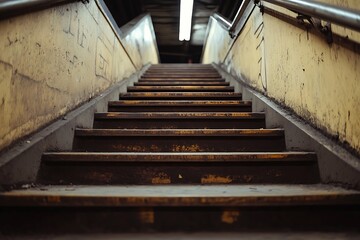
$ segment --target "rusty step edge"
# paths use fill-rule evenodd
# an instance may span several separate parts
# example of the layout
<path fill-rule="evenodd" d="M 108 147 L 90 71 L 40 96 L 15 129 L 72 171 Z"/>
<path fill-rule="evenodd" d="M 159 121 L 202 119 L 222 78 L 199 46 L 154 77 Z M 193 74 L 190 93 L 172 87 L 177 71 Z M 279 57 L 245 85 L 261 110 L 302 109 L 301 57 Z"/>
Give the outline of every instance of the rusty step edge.
<path fill-rule="evenodd" d="M 128 92 L 234 92 L 234 87 L 232 86 L 130 86 L 126 88 Z"/>
<path fill-rule="evenodd" d="M 143 76 L 156 75 L 167 75 L 165 74 L 172 75 L 190 75 L 209 76 L 221 76 L 218 72 L 214 71 L 205 70 L 201 71 L 197 70 L 181 71 L 168 71 L 164 70 L 160 71 L 156 71 L 150 70 L 151 71 L 146 71 L 143 75 Z"/>
<path fill-rule="evenodd" d="M 204 185 L 176 186 L 120 186 L 83 186 L 79 185 L 65 186 L 43 186 L 22 190 L 15 190 L 0 193 L 0 206 L 46 206 L 63 207 L 67 206 L 92 207 L 196 207 L 244 207 L 261 206 L 265 207 L 276 206 L 296 206 L 323 205 L 327 206 L 336 205 L 349 205 L 356 206 L 360 205 L 360 194 L 358 191 L 346 190 L 339 188 L 317 184 L 313 185 L 285 185 L 281 184 L 271 185 L 241 184 L 243 185 L 214 185 L 210 186 Z"/>
<path fill-rule="evenodd" d="M 75 136 L 78 137 L 122 137 L 126 136 L 147 137 L 153 136 L 160 137 L 221 137 L 284 137 L 284 129 L 84 129 L 76 128 L 75 131 Z"/>
<path fill-rule="evenodd" d="M 215 79 L 208 79 L 196 78 L 198 79 L 192 78 L 158 78 L 144 79 L 140 78 L 138 81 L 139 83 L 144 82 L 181 82 L 185 82 L 183 83 L 190 82 L 210 82 L 208 83 L 217 82 L 225 82 L 225 79 L 221 78 Z"/>
<path fill-rule="evenodd" d="M 42 161 L 51 163 L 62 162 L 97 162 L 101 163 L 114 162 L 145 162 L 184 163 L 188 162 L 192 163 L 201 162 L 207 163 L 208 162 L 246 162 L 303 162 L 316 163 L 317 159 L 316 154 L 312 152 L 263 152 L 259 153 L 253 152 L 215 152 L 217 153 L 212 152 L 208 153 L 204 152 L 200 153 L 155 153 L 151 152 L 143 153 L 123 153 L 101 152 L 45 152 L 42 157 Z"/>
<path fill-rule="evenodd" d="M 146 118 L 147 119 L 261 119 L 261 120 L 265 119 L 265 114 L 260 112 L 259 113 L 255 112 L 238 112 L 234 113 L 222 112 L 191 112 L 175 113 L 171 112 L 147 113 L 132 113 L 110 112 L 106 112 L 102 113 L 95 113 L 94 119 L 142 119 Z"/>
<path fill-rule="evenodd" d="M 221 75 L 216 70 L 206 69 L 199 69 L 181 70 L 177 70 L 173 69 L 171 70 L 167 69 L 161 70 L 156 70 L 150 69 L 143 73 L 146 74 L 150 73 L 153 74 L 158 74 L 162 75 L 171 73 L 182 74 L 196 74 L 213 75 Z"/>
<path fill-rule="evenodd" d="M 150 152 L 146 155 L 119 155 L 114 158 L 106 154 L 100 156 L 89 153 L 84 154 L 70 153 L 51 155 L 43 155 L 42 162 L 42 167 L 37 179 L 37 183 L 50 184 L 89 184 L 93 185 L 106 184 L 136 185 L 169 184 L 179 185 L 190 184 L 238 184 L 243 183 L 282 184 L 312 184 L 320 182 L 318 167 L 315 155 L 310 156 L 301 154 L 296 156 L 275 155 L 270 154 L 261 156 L 238 155 L 223 155 L 219 156 L 209 155 L 196 155 L 198 156 L 184 154 L 175 156 L 169 154 L 163 155 L 154 154 Z"/>
<path fill-rule="evenodd" d="M 174 68 L 169 67 L 163 68 L 157 68 L 151 67 L 146 70 L 148 71 L 205 71 L 205 70 L 209 71 L 218 72 L 215 68 L 211 67 L 205 67 L 189 68 L 190 67 L 185 68 L 173 67 Z"/>
<path fill-rule="evenodd" d="M 251 107 L 253 102 L 247 101 L 207 101 L 195 100 L 191 101 L 185 100 L 172 100 L 174 101 L 168 100 L 120 100 L 118 101 L 109 101 L 108 104 L 109 107 L 113 107 L 132 106 L 136 107 L 149 106 L 171 106 L 175 107 L 180 106 L 199 106 L 204 107 L 217 106 L 221 106 L 225 107 L 230 106 L 240 106 Z"/>
<path fill-rule="evenodd" d="M 187 83 L 181 82 L 158 82 L 145 81 L 143 82 L 136 82 L 135 81 L 134 86 L 230 86 L 230 83 L 228 82 L 185 82 Z"/>
<path fill-rule="evenodd" d="M 185 76 L 187 75 L 182 76 L 166 75 L 162 76 L 141 76 L 140 79 L 145 80 L 153 80 L 157 79 L 162 80 L 219 80 L 224 79 L 220 76 Z"/>
<path fill-rule="evenodd" d="M 130 93 L 120 93 L 119 96 L 120 99 L 149 99 L 147 100 L 154 99 L 165 99 L 172 100 L 179 99 L 177 100 L 184 99 L 191 99 L 216 100 L 220 99 L 223 100 L 241 100 L 242 98 L 242 94 L 240 93 L 228 92 L 196 92 L 192 93 L 186 92 L 134 92 Z"/>
<path fill-rule="evenodd" d="M 150 74 L 146 73 L 140 76 L 145 79 L 147 78 L 157 78 L 155 77 L 162 78 L 170 77 L 175 78 L 187 77 L 204 78 L 210 78 L 208 79 L 217 78 L 221 78 L 222 76 L 218 74 L 210 74 L 198 73 L 194 73 L 172 74 L 163 74 L 159 73 L 155 74 Z"/>

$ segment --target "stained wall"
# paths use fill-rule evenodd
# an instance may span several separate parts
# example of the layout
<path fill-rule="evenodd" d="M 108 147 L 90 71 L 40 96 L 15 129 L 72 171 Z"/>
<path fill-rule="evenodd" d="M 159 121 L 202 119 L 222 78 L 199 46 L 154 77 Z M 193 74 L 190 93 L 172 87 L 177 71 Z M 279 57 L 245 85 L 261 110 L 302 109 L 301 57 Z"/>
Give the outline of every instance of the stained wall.
<path fill-rule="evenodd" d="M 96 1 L 91 1 L 87 5 L 79 2 L 56 7 L 0 21 L 0 150 L 10 145 L 19 139 L 34 132 L 58 118 L 70 110 L 87 101 L 115 83 L 124 79 L 137 72 L 146 63 L 157 63 L 157 58 L 145 58 L 143 62 L 138 59 L 131 59 L 128 50 L 120 38 L 116 35 Z M 128 40 L 136 43 L 138 35 L 131 35 Z M 156 49 L 153 45 L 148 51 L 155 51 Z M 157 42 L 148 42 L 150 46 Z M 152 54 L 145 51 L 148 56 Z"/>
<path fill-rule="evenodd" d="M 246 83 L 285 106 L 293 110 L 298 115 L 320 129 L 360 152 L 360 55 L 352 49 L 336 43 L 328 44 L 325 38 L 295 26 L 270 15 L 261 13 L 259 8 L 255 8 L 239 37 L 235 39 L 232 47 L 221 47 L 222 54 L 215 54 L 209 49 L 205 50 L 203 62 L 208 63 L 213 62 L 221 65 L 230 73 L 243 79 Z M 352 41 L 354 46 L 360 43 L 360 33 L 332 24 L 332 31 L 339 36 Z M 210 30 L 207 47 L 215 45 L 222 38 L 226 39 L 228 34 L 224 29 L 214 26 Z M 321 1 L 360 10 L 360 6 L 356 0 L 323 0 Z M 268 4 L 264 5 L 269 8 L 291 17 L 297 17 L 294 13 L 283 8 Z"/>

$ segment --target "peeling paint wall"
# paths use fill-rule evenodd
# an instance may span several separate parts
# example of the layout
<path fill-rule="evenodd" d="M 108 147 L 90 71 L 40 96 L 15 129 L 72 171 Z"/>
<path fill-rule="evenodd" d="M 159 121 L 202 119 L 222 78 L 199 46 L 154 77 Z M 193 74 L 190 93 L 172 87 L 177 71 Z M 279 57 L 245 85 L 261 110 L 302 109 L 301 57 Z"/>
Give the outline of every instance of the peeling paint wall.
<path fill-rule="evenodd" d="M 300 116 L 331 135 L 338 138 L 342 142 L 347 143 L 360 153 L 360 92 L 360 54 L 334 43 L 329 45 L 324 38 L 301 29 L 267 14 L 262 15 L 256 7 L 249 20 L 225 58 L 221 58 L 210 54 L 204 55 L 204 62 L 214 62 L 222 65 L 230 73 L 243 79 L 250 85 L 293 110 Z M 332 24 L 332 29 L 334 33 L 360 43 L 360 33 Z M 221 35 L 225 38 L 227 33 L 219 28 L 212 27 L 209 35 L 207 47 L 217 43 Z M 321 0 L 325 2 L 356 9 L 360 8 L 357 0 Z M 267 3 L 266 6 L 291 16 L 296 16 L 290 11 Z M 205 53 L 212 50 L 205 49 Z"/>
<path fill-rule="evenodd" d="M 53 8 L 0 21 L 0 142 L 0 151 L 18 139 L 33 132 L 52 121 L 101 92 L 116 82 L 128 77 L 137 71 L 121 43 L 114 33 L 95 1 L 85 5 L 79 2 Z"/>

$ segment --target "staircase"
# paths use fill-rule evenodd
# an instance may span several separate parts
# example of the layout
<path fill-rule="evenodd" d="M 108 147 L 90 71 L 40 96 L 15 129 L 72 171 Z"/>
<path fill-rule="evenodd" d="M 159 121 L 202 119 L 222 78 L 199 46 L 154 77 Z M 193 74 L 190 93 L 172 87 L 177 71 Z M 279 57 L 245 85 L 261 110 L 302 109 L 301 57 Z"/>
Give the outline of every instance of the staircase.
<path fill-rule="evenodd" d="M 37 185 L 29 188 L 0 193 L 0 227 L 2 233 L 39 233 L 44 234 L 77 233 L 202 231 L 260 231 L 305 230 L 355 231 L 360 229 L 360 192 L 320 183 L 316 154 L 312 152 L 290 152 L 286 150 L 284 129 L 266 129 L 264 113 L 251 111 L 251 102 L 242 100 L 241 93 L 234 92 L 234 87 L 224 80 L 211 65 L 162 64 L 151 66 L 133 86 L 129 86 L 127 92 L 120 95 L 119 101 L 108 102 L 108 112 L 94 114 L 94 129 L 75 129 L 73 152 L 44 152 Z"/>

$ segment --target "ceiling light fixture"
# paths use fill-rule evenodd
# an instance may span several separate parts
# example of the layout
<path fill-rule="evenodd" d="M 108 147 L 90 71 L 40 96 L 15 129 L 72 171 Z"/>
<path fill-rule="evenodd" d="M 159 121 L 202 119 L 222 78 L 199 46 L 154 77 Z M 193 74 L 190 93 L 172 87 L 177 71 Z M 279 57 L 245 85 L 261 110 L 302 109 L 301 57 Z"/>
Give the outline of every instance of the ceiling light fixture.
<path fill-rule="evenodd" d="M 181 41 L 186 40 L 184 41 L 188 41 L 190 40 L 191 30 L 191 26 L 193 7 L 193 0 L 181 0 L 180 5 L 180 19 L 179 36 L 179 40 Z"/>

